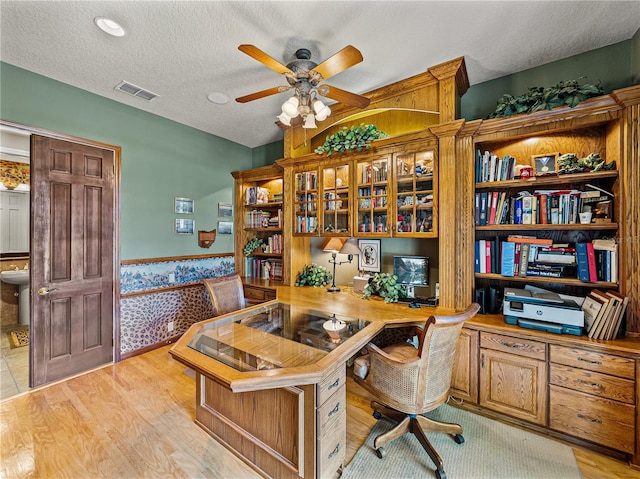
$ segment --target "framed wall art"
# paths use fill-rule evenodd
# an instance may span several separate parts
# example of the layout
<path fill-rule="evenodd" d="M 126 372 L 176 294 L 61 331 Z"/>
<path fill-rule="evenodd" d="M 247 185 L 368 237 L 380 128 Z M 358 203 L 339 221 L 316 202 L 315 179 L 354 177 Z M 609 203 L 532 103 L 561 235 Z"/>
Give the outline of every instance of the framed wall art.
<path fill-rule="evenodd" d="M 175 233 L 183 235 L 193 235 L 195 230 L 195 221 L 191 219 L 177 218 L 175 221 Z"/>
<path fill-rule="evenodd" d="M 189 198 L 175 197 L 175 203 L 174 201 L 175 209 L 175 213 L 180 214 L 194 214 L 194 200 Z"/>
<path fill-rule="evenodd" d="M 359 270 L 371 272 L 381 272 L 381 240 L 377 239 L 358 239 L 358 246 L 362 252 L 359 256 Z"/>
<path fill-rule="evenodd" d="M 217 232 L 219 234 L 232 234 L 233 230 L 233 222 L 229 221 L 218 221 Z"/>
<path fill-rule="evenodd" d="M 233 208 L 231 203 L 220 203 L 222 202 L 218 203 L 218 216 L 223 217 L 232 217 L 233 215 Z"/>

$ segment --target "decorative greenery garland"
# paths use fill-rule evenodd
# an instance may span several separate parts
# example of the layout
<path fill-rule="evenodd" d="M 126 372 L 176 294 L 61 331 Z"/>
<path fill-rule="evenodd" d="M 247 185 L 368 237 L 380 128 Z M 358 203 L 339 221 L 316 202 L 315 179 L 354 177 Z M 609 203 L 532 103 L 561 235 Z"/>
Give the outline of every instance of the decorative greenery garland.
<path fill-rule="evenodd" d="M 377 139 L 384 138 L 389 135 L 384 132 L 377 129 L 374 125 L 361 123 L 359 126 L 344 127 L 335 133 L 326 137 L 325 143 L 321 146 L 315 149 L 315 153 L 322 155 L 324 153 L 330 155 L 335 152 L 342 153 L 346 151 L 355 150 L 360 151 L 364 148 L 371 148 L 370 142 Z"/>
<path fill-rule="evenodd" d="M 599 83 L 595 85 L 587 84 L 580 86 L 577 80 L 560 82 L 548 88 L 538 87 L 530 87 L 528 93 L 515 97 L 509 94 L 505 94 L 498 100 L 496 109 L 493 113 L 489 115 L 489 118 L 496 118 L 509 116 L 514 114 L 529 113 L 545 109 L 550 110 L 554 108 L 565 104 L 572 108 L 581 102 L 589 98 L 602 95 L 604 91 Z"/>
<path fill-rule="evenodd" d="M 305 265 L 302 270 L 298 275 L 295 282 L 295 286 L 303 286 L 307 285 L 315 287 L 327 285 L 332 278 L 332 276 L 325 267 L 314 264 Z"/>

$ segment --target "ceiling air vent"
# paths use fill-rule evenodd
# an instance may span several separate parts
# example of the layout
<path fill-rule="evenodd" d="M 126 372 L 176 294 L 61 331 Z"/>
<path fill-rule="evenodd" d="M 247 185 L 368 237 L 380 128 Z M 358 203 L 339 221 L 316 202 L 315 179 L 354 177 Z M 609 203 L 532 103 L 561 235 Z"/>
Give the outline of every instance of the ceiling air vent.
<path fill-rule="evenodd" d="M 159 95 L 152 92 L 144 89 L 126 81 L 122 81 L 120 84 L 115 87 L 115 89 L 131 95 L 141 98 L 145 100 L 150 101 L 159 96 Z"/>

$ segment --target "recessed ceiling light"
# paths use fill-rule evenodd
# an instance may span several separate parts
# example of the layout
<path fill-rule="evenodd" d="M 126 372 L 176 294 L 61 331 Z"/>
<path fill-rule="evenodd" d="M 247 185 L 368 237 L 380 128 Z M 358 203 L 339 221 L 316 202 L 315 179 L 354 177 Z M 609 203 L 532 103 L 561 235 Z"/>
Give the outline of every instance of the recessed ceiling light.
<path fill-rule="evenodd" d="M 225 95 L 221 93 L 217 92 L 212 92 L 207 95 L 207 99 L 213 103 L 218 104 L 224 104 L 228 103 L 228 97 Z"/>
<path fill-rule="evenodd" d="M 94 20 L 95 24 L 103 31 L 108 34 L 113 36 L 120 37 L 124 36 L 126 32 L 118 23 L 110 19 L 103 17 L 96 17 Z"/>

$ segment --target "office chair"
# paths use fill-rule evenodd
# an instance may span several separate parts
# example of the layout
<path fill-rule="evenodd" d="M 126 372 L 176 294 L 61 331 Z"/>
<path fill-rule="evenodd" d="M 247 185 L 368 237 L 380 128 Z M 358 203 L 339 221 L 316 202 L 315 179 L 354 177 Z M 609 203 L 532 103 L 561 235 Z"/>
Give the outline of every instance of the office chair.
<path fill-rule="evenodd" d="M 460 444 L 464 442 L 461 425 L 453 423 L 446 423 L 428 418 L 422 415 L 435 409 L 448 400 L 449 392 L 458 338 L 464 321 L 473 317 L 479 311 L 479 304 L 473 303 L 463 312 L 449 316 L 436 315 L 429 317 L 423 329 L 418 329 L 418 348 L 407 342 L 397 343 L 381 349 L 372 342 L 367 345 L 368 354 L 355 360 L 354 379 L 377 398 L 371 402 L 374 417 L 378 419 L 383 415 L 399 422 L 394 428 L 376 437 L 374 441 L 374 447 L 379 458 L 383 458 L 385 454 L 383 446 L 408 432 L 414 434 L 436 466 L 435 474 L 440 479 L 446 479 L 442 459 L 428 440 L 425 431 L 439 432 L 451 434 L 456 443 Z"/>
<path fill-rule="evenodd" d="M 242 309 L 246 307 L 246 301 L 244 295 L 243 284 L 238 273 L 230 275 L 207 279 L 203 280 L 212 302 L 214 316 L 218 316 Z"/>

